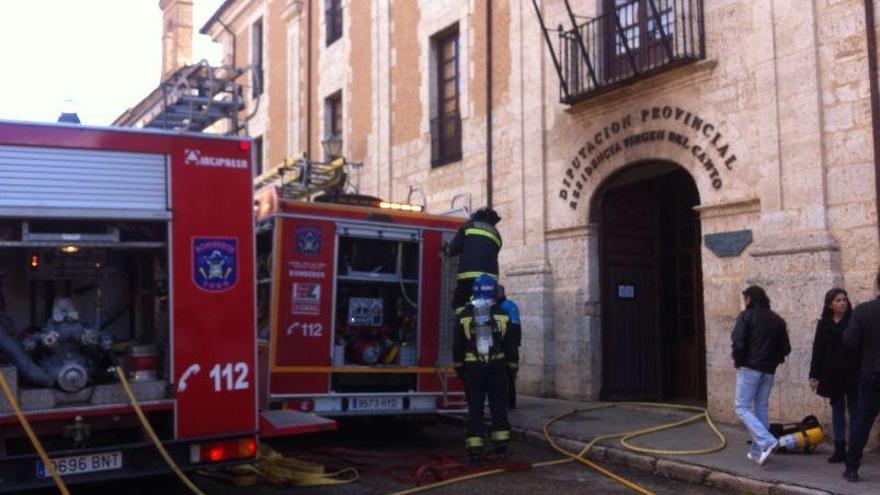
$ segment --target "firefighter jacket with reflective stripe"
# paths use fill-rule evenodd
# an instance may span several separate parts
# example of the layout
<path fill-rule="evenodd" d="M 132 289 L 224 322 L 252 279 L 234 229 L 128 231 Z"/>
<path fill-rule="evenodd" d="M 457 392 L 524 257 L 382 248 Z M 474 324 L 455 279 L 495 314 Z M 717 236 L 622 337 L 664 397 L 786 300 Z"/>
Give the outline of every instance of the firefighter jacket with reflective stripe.
<path fill-rule="evenodd" d="M 477 353 L 473 306 L 468 304 L 463 312 L 458 316 L 453 341 L 453 359 L 456 367 L 461 367 L 464 363 L 495 362 L 505 363 L 512 368 L 517 368 L 519 359 L 519 347 L 521 340 L 521 332 L 519 323 L 513 323 L 497 304 L 493 305 L 490 309 L 492 318 L 489 323 L 493 326 L 493 340 L 488 356 L 484 359 Z"/>
<path fill-rule="evenodd" d="M 458 271 L 458 279 L 475 278 L 484 273 L 488 274 L 497 279 L 499 271 L 498 266 L 498 254 L 502 246 L 501 236 L 495 227 L 485 222 L 469 221 L 459 228 L 449 247 L 449 254 L 453 256 L 459 256 Z"/>

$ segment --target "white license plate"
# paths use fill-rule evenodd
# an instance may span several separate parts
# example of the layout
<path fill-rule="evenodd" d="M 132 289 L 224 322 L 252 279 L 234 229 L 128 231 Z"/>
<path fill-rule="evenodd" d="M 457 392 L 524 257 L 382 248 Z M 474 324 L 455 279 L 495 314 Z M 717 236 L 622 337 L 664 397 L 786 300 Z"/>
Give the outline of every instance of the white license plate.
<path fill-rule="evenodd" d="M 399 410 L 403 410 L 403 402 L 401 397 L 364 397 L 360 398 L 353 398 L 349 400 L 349 411 L 378 411 Z"/>
<path fill-rule="evenodd" d="M 63 476 L 93 472 L 119 469 L 123 467 L 122 458 L 122 454 L 120 451 L 82 455 L 51 459 L 59 474 Z M 46 478 L 51 476 L 50 472 L 46 468 L 42 460 L 36 461 L 36 473 L 38 478 Z"/>

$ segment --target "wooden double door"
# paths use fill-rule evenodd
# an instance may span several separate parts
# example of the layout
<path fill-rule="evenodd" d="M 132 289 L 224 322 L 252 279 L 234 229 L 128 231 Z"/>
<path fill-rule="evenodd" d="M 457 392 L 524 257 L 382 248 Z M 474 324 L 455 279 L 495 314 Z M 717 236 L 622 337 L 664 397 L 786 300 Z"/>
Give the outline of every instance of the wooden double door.
<path fill-rule="evenodd" d="M 603 199 L 600 214 L 600 276 L 602 296 L 603 378 L 602 397 L 607 400 L 706 400 L 705 349 L 699 219 L 693 208 L 699 203 L 698 193 L 692 178 L 682 169 L 665 175 L 609 190 Z"/>

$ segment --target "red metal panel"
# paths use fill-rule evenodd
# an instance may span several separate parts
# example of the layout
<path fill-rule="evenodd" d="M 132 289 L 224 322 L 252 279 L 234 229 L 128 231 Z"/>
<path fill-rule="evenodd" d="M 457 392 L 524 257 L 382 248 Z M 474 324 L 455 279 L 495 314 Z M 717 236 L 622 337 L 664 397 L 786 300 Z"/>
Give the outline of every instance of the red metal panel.
<path fill-rule="evenodd" d="M 438 261 L 441 257 L 443 232 L 438 231 L 423 231 L 422 257 L 421 310 L 420 320 L 421 332 L 419 366 L 424 367 L 431 367 L 436 366 L 439 354 L 439 325 L 440 313 L 442 266 Z M 422 392 L 435 392 L 443 390 L 440 378 L 437 374 L 420 374 L 418 378 L 418 390 Z M 447 384 L 447 391 L 463 391 L 463 384 L 452 374 L 449 378 Z"/>
<path fill-rule="evenodd" d="M 249 152 L 236 142 L 192 138 L 175 140 L 168 151 L 171 165 L 172 239 L 172 308 L 174 363 L 172 375 L 177 383 L 177 436 L 181 438 L 254 431 L 257 427 L 256 406 L 257 383 L 254 293 L 253 198 Z"/>
<path fill-rule="evenodd" d="M 126 151 L 167 154 L 172 148 L 185 146 L 186 142 L 210 143 L 214 146 L 238 153 L 234 156 L 249 159 L 249 151 L 241 151 L 243 138 L 211 137 L 201 137 L 188 134 L 178 134 L 167 132 L 146 132 L 120 128 L 14 122 L 0 121 L 0 143 L 5 144 L 27 146 L 43 146 L 100 150 Z"/>
<path fill-rule="evenodd" d="M 281 212 L 302 215 L 311 215 L 342 219 L 379 222 L 386 225 L 390 224 L 454 230 L 464 223 L 465 219 L 396 210 L 326 203 L 308 203 L 297 201 L 281 201 L 277 204 L 268 204 L 266 208 L 280 208 Z"/>
<path fill-rule="evenodd" d="M 423 231 L 422 254 L 420 308 L 421 312 L 420 319 L 419 366 L 424 367 L 436 366 L 438 358 L 438 343 L 440 304 L 441 275 L 440 252 L 442 248 L 442 233 L 437 231 Z M 436 375 L 428 374 L 419 374 L 419 391 L 436 391 L 440 389 L 440 385 Z"/>
<path fill-rule="evenodd" d="M 281 266 L 276 268 L 274 316 L 275 320 L 272 339 L 271 394 L 310 393 L 327 393 L 329 385 L 328 373 L 315 373 L 301 374 L 290 368 L 308 366 L 329 366 L 330 362 L 333 322 L 333 282 L 335 278 L 335 221 L 279 219 L 278 230 L 280 238 L 275 251 Z"/>

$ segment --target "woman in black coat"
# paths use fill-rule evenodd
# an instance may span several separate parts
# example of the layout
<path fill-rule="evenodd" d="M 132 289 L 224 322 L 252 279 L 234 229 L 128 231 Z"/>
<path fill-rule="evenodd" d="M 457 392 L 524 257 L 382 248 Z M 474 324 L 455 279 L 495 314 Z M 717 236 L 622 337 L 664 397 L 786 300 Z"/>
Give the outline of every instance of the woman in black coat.
<path fill-rule="evenodd" d="M 852 313 L 852 306 L 844 289 L 834 288 L 827 292 L 821 317 L 817 324 L 813 346 L 809 378 L 810 387 L 819 395 L 830 399 L 832 411 L 832 425 L 835 449 L 834 453 L 828 460 L 831 464 L 845 461 L 846 445 L 846 412 L 848 408 L 851 424 L 857 407 L 857 388 L 859 364 L 858 352 L 844 347 L 842 343 L 842 336 Z"/>

